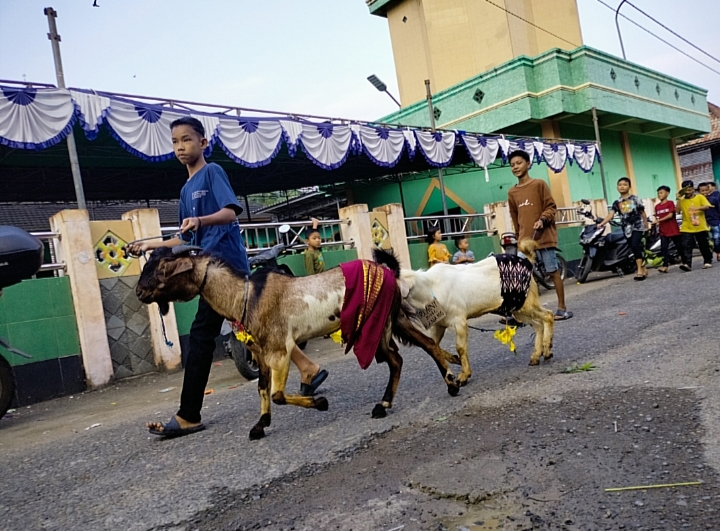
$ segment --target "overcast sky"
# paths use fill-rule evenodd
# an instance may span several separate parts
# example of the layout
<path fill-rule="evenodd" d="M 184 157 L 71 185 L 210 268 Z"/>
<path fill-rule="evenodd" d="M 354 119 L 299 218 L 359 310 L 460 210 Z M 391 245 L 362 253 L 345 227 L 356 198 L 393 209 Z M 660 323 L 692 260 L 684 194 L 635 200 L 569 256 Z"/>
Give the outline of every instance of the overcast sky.
<path fill-rule="evenodd" d="M 132 0 L 97 0 L 99 8 L 92 7 L 93 0 L 0 0 L 0 78 L 55 83 L 54 67 L 43 8 L 51 4 L 57 11 L 66 81 L 69 86 L 257 108 L 371 120 L 393 111 L 396 107 L 387 96 L 376 91 L 365 79 L 374 72 L 398 95 L 387 20 L 369 15 L 364 0 Z M 620 23 L 628 59 L 710 90 L 709 99 L 720 103 L 720 76 L 686 58 L 624 20 Z M 720 57 L 720 35 L 717 28 L 718 0 L 633 0 L 633 3 L 716 57 Z M 612 12 L 595 0 L 578 0 L 584 43 L 613 54 L 621 55 Z M 720 64 L 699 54 L 625 4 L 621 11 L 720 71 Z M 604 0 L 615 6 L 620 0 Z"/>

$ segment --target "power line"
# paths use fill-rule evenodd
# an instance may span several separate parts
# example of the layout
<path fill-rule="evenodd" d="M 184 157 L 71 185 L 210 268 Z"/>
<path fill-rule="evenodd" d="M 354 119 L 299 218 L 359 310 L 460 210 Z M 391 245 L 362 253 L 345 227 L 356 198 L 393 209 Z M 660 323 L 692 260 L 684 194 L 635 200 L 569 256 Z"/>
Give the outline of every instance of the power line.
<path fill-rule="evenodd" d="M 706 64 L 682 50 L 671 43 L 660 37 L 640 24 L 621 13 L 620 16 L 654 37 L 693 61 L 701 65 L 715 73 L 720 75 L 720 71 L 716 70 L 710 66 Z M 596 0 L 600 3 L 615 13 L 616 9 L 602 0 Z"/>
<path fill-rule="evenodd" d="M 628 1 L 626 3 L 657 24 L 675 36 L 694 48 L 720 64 L 720 60 L 702 49 L 671 29 L 636 6 Z"/>
<path fill-rule="evenodd" d="M 580 45 L 567 40 L 543 28 L 528 20 L 523 18 L 516 14 L 507 10 L 507 9 L 502 6 L 497 4 L 490 0 L 485 0 L 490 4 L 504 11 L 508 14 L 552 36 L 575 47 L 581 46 Z"/>

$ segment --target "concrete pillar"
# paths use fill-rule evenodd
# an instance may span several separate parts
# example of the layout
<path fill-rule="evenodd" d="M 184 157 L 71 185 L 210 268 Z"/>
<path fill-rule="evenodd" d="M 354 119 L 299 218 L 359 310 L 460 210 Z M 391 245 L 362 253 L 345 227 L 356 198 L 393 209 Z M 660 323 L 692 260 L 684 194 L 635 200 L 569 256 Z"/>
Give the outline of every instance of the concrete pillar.
<path fill-rule="evenodd" d="M 681 185 L 683 180 L 679 157 L 677 150 L 676 140 L 671 138 L 670 142 L 670 146 L 674 169 L 677 190 L 681 190 Z"/>
<path fill-rule="evenodd" d="M 49 219 L 52 230 L 60 234 L 60 244 L 56 249 L 58 261 L 65 261 L 70 283 L 80 342 L 82 359 L 88 388 L 96 388 L 107 384 L 113 379 L 113 367 L 108 342 L 103 307 L 95 262 L 93 258 L 93 244 L 91 236 L 89 217 L 87 210 L 63 210 Z"/>
<path fill-rule="evenodd" d="M 487 214 L 494 214 L 494 217 L 488 218 L 488 222 L 489 226 L 498 236 L 506 232 L 515 232 L 509 210 L 508 203 L 505 201 L 484 205 L 484 212 Z"/>
<path fill-rule="evenodd" d="M 548 166 L 546 169 L 548 176 L 552 195 L 558 207 L 567 207 L 572 206 L 571 195 L 568 174 L 565 166 L 562 171 L 556 173 Z M 553 120 L 546 120 L 541 123 L 542 135 L 548 139 L 561 139 L 559 124 Z"/>
<path fill-rule="evenodd" d="M 152 345 L 153 345 L 155 363 L 159 370 L 173 371 L 181 368 L 181 351 L 174 306 L 171 302 L 168 314 L 161 318 L 157 304 L 153 303 L 148 309 Z M 161 230 L 157 209 L 138 209 L 124 213 L 121 219 L 131 221 L 136 240 L 161 235 Z M 167 346 L 162 331 L 163 321 L 164 319 L 165 331 L 168 340 L 173 343 L 172 347 Z M 139 260 L 142 267 L 145 263 L 145 257 Z"/>
<path fill-rule="evenodd" d="M 373 260 L 373 256 L 372 252 L 373 246 L 369 213 L 367 204 L 355 204 L 338 209 L 339 219 L 343 220 L 347 219 L 350 223 L 341 225 L 341 234 L 343 241 L 353 241 L 359 259 Z"/>
<path fill-rule="evenodd" d="M 631 193 L 636 194 L 637 192 L 634 169 L 633 165 L 628 133 L 625 131 L 621 131 L 621 144 L 622 150 L 626 173 L 626 175 L 631 181 Z"/>
<path fill-rule="evenodd" d="M 402 205 L 398 203 L 389 204 L 374 208 L 373 211 L 378 212 L 382 212 L 386 213 L 390 243 L 395 255 L 400 262 L 401 267 L 411 269 L 411 263 L 409 251 L 405 221 L 405 214 Z"/>

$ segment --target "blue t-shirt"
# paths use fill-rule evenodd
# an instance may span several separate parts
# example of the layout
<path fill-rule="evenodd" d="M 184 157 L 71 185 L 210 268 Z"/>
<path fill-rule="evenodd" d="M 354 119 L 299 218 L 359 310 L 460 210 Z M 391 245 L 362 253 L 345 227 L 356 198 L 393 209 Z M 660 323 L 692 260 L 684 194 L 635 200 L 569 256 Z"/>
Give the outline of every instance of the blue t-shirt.
<path fill-rule="evenodd" d="M 720 191 L 716 190 L 706 197 L 711 204 L 712 208 L 705 210 L 705 216 L 707 223 L 711 226 L 715 226 L 720 225 Z"/>
<path fill-rule="evenodd" d="M 200 170 L 188 180 L 181 190 L 179 210 L 179 222 L 186 218 L 212 215 L 226 207 L 234 210 L 238 214 L 242 213 L 242 209 L 230 185 L 227 175 L 221 167 L 214 163 L 209 163 Z M 204 251 L 219 257 L 232 267 L 240 271 L 249 272 L 247 253 L 242 240 L 239 223 L 236 221 L 226 225 L 202 226 L 195 238 L 194 244 L 202 246 Z M 188 232 L 181 236 L 185 242 L 192 242 L 192 234 Z"/>

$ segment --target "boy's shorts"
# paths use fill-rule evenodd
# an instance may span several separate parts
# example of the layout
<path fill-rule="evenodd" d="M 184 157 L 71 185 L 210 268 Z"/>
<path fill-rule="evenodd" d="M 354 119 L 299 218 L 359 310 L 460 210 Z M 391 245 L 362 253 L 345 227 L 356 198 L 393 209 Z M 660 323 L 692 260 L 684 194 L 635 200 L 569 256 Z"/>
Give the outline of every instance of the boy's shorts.
<path fill-rule="evenodd" d="M 536 260 L 542 263 L 546 273 L 552 273 L 558 270 L 558 263 L 556 251 L 554 248 L 547 248 L 545 249 L 538 249 L 536 252 Z"/>

